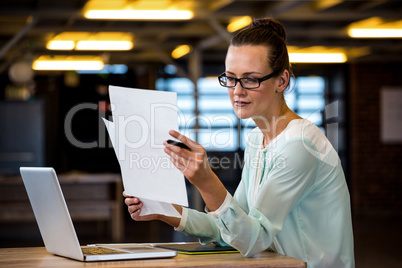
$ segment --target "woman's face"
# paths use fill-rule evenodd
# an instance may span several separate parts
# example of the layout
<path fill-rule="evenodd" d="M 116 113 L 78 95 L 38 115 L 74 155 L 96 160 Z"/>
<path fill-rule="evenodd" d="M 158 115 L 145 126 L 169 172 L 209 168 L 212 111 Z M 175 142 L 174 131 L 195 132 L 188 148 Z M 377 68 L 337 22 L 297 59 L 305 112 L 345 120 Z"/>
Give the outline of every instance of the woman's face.
<path fill-rule="evenodd" d="M 281 99 L 278 93 L 278 89 L 280 78 L 273 77 L 260 83 L 260 87 L 253 89 L 244 89 L 238 81 L 236 86 L 232 88 L 228 88 L 228 91 L 235 114 L 242 119 L 248 118 L 257 119 L 265 118 L 271 120 L 278 108 L 280 109 L 279 101 Z M 269 50 L 264 46 L 255 46 L 248 45 L 244 46 L 230 46 L 228 50 L 225 63 L 226 67 L 226 76 L 236 78 L 260 78 L 272 73 L 273 71 L 267 62 Z"/>

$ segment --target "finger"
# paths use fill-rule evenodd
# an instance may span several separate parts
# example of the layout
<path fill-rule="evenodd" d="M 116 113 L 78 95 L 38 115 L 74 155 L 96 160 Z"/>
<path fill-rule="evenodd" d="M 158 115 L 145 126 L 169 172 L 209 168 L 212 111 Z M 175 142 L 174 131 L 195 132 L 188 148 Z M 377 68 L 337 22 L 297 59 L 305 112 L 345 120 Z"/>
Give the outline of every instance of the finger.
<path fill-rule="evenodd" d="M 171 161 L 176 168 L 180 171 L 186 176 L 186 175 L 189 170 L 191 166 L 191 161 L 187 161 L 178 159 L 171 158 Z"/>
<path fill-rule="evenodd" d="M 186 158 L 178 156 L 177 156 L 174 158 L 177 163 L 183 167 L 188 168 L 192 163 L 192 158 Z"/>
<path fill-rule="evenodd" d="M 130 196 L 125 193 L 125 191 L 123 191 L 123 196 L 127 198 L 131 198 L 134 196 Z"/>
<path fill-rule="evenodd" d="M 142 202 L 136 197 L 128 197 L 127 199 L 126 197 L 124 201 L 127 206 L 136 205 L 138 205 Z"/>
<path fill-rule="evenodd" d="M 164 152 L 168 154 L 170 156 L 175 158 L 179 157 L 188 158 L 192 159 L 192 153 L 189 151 L 185 149 L 183 149 L 177 146 L 169 144 L 165 141 L 164 144 L 166 147 L 164 148 Z"/>
<path fill-rule="evenodd" d="M 163 146 L 164 144 L 165 148 L 169 148 L 170 150 L 174 152 L 179 153 L 183 151 L 185 153 L 191 152 L 190 151 L 177 145 L 169 143 L 166 139 L 163 143 Z"/>
<path fill-rule="evenodd" d="M 143 205 L 141 202 L 140 204 L 132 205 L 128 206 L 128 212 L 131 214 L 135 212 L 143 207 Z"/>
<path fill-rule="evenodd" d="M 140 220 L 140 216 L 139 216 L 141 212 L 141 209 L 139 209 L 137 210 L 132 213 L 130 213 L 130 217 L 134 220 L 138 221 Z"/>
<path fill-rule="evenodd" d="M 182 134 L 174 130 L 170 130 L 169 133 L 171 136 L 179 140 L 189 147 L 191 150 L 203 148 L 201 145 L 194 141 Z"/>
<path fill-rule="evenodd" d="M 173 160 L 181 165 L 186 166 L 188 166 L 191 162 L 193 158 L 191 153 L 188 154 L 184 152 L 185 153 L 178 151 L 180 152 L 176 153 L 172 151 L 168 152 L 167 152 Z M 167 150 L 169 150 L 168 148 Z"/>

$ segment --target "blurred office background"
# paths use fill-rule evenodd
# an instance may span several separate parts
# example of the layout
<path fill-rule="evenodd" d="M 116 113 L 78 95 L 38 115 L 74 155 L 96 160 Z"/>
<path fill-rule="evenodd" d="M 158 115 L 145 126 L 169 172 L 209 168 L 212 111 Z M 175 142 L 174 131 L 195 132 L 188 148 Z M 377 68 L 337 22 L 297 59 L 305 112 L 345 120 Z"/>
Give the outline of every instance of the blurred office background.
<path fill-rule="evenodd" d="M 253 18 L 272 17 L 282 22 L 287 30 L 289 50 L 295 76 L 292 80 L 292 89 L 286 96 L 289 106 L 300 115 L 317 124 L 329 138 L 340 155 L 351 194 L 357 267 L 395 267 L 402 264 L 397 252 L 401 247 L 402 140 L 402 2 L 390 0 L 366 1 L 326 0 L 305 1 L 177 0 L 120 0 L 116 1 L 78 0 L 15 0 L 0 1 L 0 247 L 39 246 L 43 244 L 18 173 L 19 166 L 51 166 L 68 181 L 62 188 L 70 204 L 78 211 L 73 218 L 81 242 L 139 242 L 192 241 L 159 222 L 138 223 L 130 220 L 119 194 L 119 166 L 100 117 L 111 117 L 108 85 L 177 92 L 180 114 L 179 127 L 184 133 L 205 146 L 212 161 L 226 165 L 215 165 L 214 170 L 232 193 L 240 179 L 242 155 L 247 134 L 255 125 L 250 121 L 237 119 L 233 113 L 226 90 L 218 85 L 217 76 L 224 71 L 224 61 L 231 34 Z M 196 191 L 188 184 L 190 206 L 203 210 L 203 205 Z M 80 208 L 92 209 L 97 202 L 104 204 L 104 209 L 92 214 L 80 213 Z M 101 180 L 102 176 L 113 176 L 107 183 Z M 171 18 L 165 17 L 169 15 L 172 10 L 180 11 Z M 55 60 L 62 61 L 61 65 L 54 65 Z M 82 61 L 92 65 L 87 68 Z M 81 60 L 75 67 L 74 60 Z"/>

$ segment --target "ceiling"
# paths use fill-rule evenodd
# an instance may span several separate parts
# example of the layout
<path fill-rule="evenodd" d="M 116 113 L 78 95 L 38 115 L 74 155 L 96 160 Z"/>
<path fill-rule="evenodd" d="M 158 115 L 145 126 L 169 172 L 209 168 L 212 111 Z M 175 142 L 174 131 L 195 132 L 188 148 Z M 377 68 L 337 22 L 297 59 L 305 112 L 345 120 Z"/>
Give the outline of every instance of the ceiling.
<path fill-rule="evenodd" d="M 254 18 L 269 16 L 281 21 L 286 26 L 289 45 L 301 47 L 319 46 L 342 47 L 347 49 L 368 48 L 368 54 L 350 59 L 350 61 L 402 61 L 402 39 L 356 39 L 348 37 L 346 30 L 350 23 L 376 16 L 390 21 L 402 19 L 402 1 L 394 0 L 361 1 L 333 0 L 306 1 L 294 0 L 279 1 L 229 0 L 168 0 L 172 2 L 184 2 L 191 5 L 194 11 L 193 19 L 185 21 L 135 21 L 113 20 L 91 20 L 84 18 L 82 10 L 87 0 L 1 0 L 0 5 L 0 72 L 3 73 L 14 62 L 22 58 L 34 58 L 40 55 L 79 53 L 77 52 L 58 52 L 46 50 L 45 46 L 48 39 L 64 31 L 115 32 L 126 32 L 133 33 L 135 37 L 134 48 L 129 51 L 101 53 L 111 64 L 120 63 L 135 65 L 162 63 L 175 63 L 169 54 L 177 45 L 190 44 L 199 54 L 204 62 L 223 61 L 230 36 L 226 29 L 230 19 L 234 16 L 248 15 Z M 82 52 L 79 54 L 101 54 L 98 52 Z"/>

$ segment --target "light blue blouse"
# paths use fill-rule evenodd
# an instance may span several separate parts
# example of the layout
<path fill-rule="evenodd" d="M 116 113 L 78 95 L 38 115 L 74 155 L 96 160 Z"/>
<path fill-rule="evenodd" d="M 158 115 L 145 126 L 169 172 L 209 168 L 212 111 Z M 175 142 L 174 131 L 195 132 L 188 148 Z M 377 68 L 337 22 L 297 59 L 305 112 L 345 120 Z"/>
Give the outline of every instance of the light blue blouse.
<path fill-rule="evenodd" d="M 269 248 L 275 251 L 307 262 L 308 267 L 354 267 L 354 259 L 353 238 L 349 192 L 346 183 L 338 155 L 321 130 L 304 118 L 291 121 L 288 125 L 266 148 L 262 148 L 263 135 L 257 127 L 250 133 L 247 144 L 241 181 L 233 197 L 228 193 L 224 202 L 218 210 L 206 213 L 184 208 L 180 225 L 176 230 L 183 231 L 186 235 L 198 237 L 201 243 L 228 244 L 239 250 L 243 255 L 249 257 Z"/>

